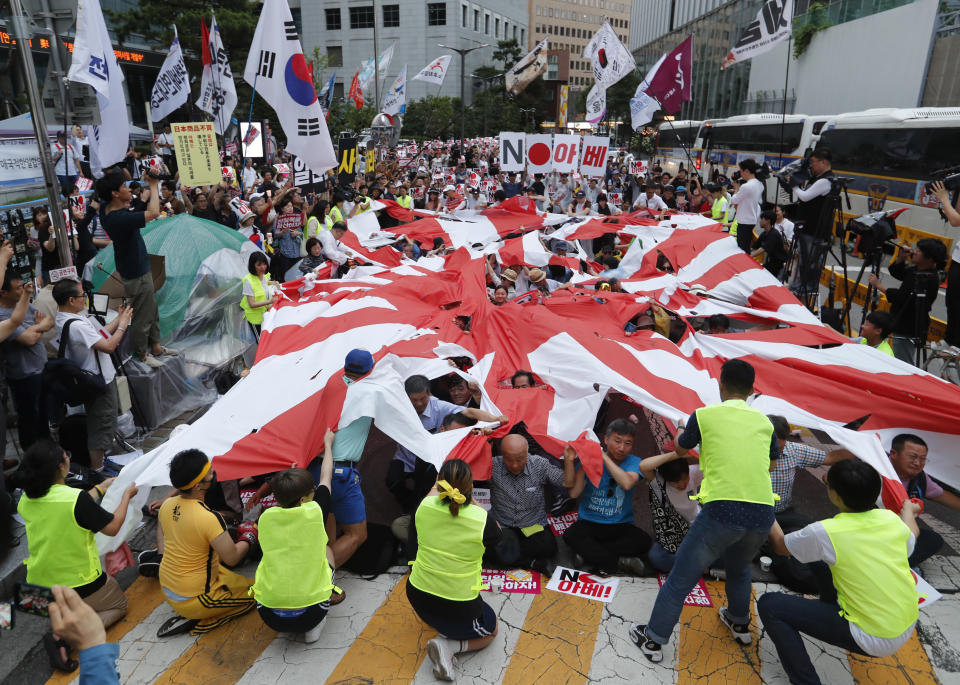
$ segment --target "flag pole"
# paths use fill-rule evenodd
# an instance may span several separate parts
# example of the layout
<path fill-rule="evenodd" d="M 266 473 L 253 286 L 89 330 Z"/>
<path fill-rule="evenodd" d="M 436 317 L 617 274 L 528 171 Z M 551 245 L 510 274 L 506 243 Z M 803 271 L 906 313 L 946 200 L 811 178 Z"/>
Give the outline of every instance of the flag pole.
<path fill-rule="evenodd" d="M 258 73 L 255 73 L 254 82 L 252 86 L 251 99 L 248 118 L 248 131 L 249 133 L 249 128 L 252 124 L 253 109 L 256 91 L 256 84 L 258 77 Z M 247 156 L 247 145 L 246 145 L 242 135 L 240 137 L 240 146 L 241 144 L 243 154 L 242 167 L 245 168 L 245 163 Z M 245 190 L 243 183 L 242 176 L 243 174 L 241 169 L 241 191 Z"/>
<path fill-rule="evenodd" d="M 783 168 L 782 159 L 783 161 L 783 146 L 785 127 L 786 105 L 788 85 L 791 56 L 792 40 L 792 29 L 788 39 L 787 56 L 783 97 L 782 104 L 782 115 L 780 129 L 779 151 L 777 172 Z"/>
<path fill-rule="evenodd" d="M 219 93 L 223 93 L 220 84 L 220 77 L 219 60 L 218 55 L 211 54 L 211 58 L 213 62 L 212 74 L 214 82 L 214 86 Z M 223 124 L 223 110 L 221 102 L 217 110 L 217 119 L 221 129 L 220 135 L 226 145 L 225 132 Z M 215 19 L 215 14 L 211 11 L 212 25 L 216 30 L 218 40 L 219 38 L 219 27 Z M 210 32 L 210 38 L 214 38 L 214 33 Z M 208 51 L 210 46 L 210 40 L 208 37 Z M 222 39 L 215 41 L 222 43 Z"/>

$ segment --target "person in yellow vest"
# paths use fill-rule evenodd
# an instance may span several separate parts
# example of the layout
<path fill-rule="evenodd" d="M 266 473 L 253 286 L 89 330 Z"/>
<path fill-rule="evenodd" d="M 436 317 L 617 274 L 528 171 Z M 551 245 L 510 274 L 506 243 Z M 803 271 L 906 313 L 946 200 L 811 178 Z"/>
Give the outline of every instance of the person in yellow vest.
<path fill-rule="evenodd" d="M 763 413 L 749 406 L 745 400 L 754 392 L 755 371 L 750 364 L 740 359 L 730 359 L 723 364 L 719 381 L 721 403 L 700 408 L 691 415 L 682 433 L 677 435 L 675 453 L 682 459 L 699 443 L 700 449 L 699 461 L 703 479 L 697 498 L 702 506 L 676 553 L 675 564 L 659 592 L 647 624 L 633 624 L 629 631 L 631 638 L 650 662 L 662 662 L 662 646 L 667 643 L 678 619 L 685 599 L 708 566 L 717 559 L 723 559 L 726 576 L 726 594 L 730 605 L 719 608 L 720 619 L 729 628 L 734 639 L 741 644 L 750 644 L 751 562 L 768 536 L 774 517 L 775 495 L 772 488 L 770 469 L 780 452 L 772 423 Z"/>
<path fill-rule="evenodd" d="M 196 635 L 206 633 L 254 609 L 257 602 L 248 595 L 253 580 L 229 570 L 223 564 L 236 567 L 257 544 L 256 524 L 246 521 L 237 527 L 238 541 L 234 541 L 221 515 L 204 504 L 204 497 L 217 477 L 205 453 L 195 449 L 187 449 L 173 456 L 169 469 L 170 482 L 178 492 L 164 501 L 158 512 L 158 550 L 163 554 L 159 569 L 159 582 L 166 601 L 177 615 L 163 623 L 156 634 L 162 638 L 190 631 Z"/>
<path fill-rule="evenodd" d="M 889 312 L 874 310 L 867 316 L 862 325 L 860 332 L 861 338 L 860 343 L 868 345 L 890 356 L 895 356 L 892 346 L 889 340 L 889 335 L 893 327 L 893 318 Z"/>
<path fill-rule="evenodd" d="M 736 235 L 737 227 L 737 222 L 735 218 L 735 209 L 730 203 L 730 199 L 724 187 L 720 183 L 712 182 L 707 184 L 706 189 L 710 192 L 712 199 L 712 203 L 710 213 L 710 217 L 723 224 L 724 227 L 728 229 L 731 235 Z"/>
<path fill-rule="evenodd" d="M 396 200 L 399 205 L 405 209 L 412 210 L 413 206 L 413 199 L 408 193 L 407 187 L 403 183 L 397 184 L 397 191 Z"/>
<path fill-rule="evenodd" d="M 240 305 L 247 321 L 254 331 L 256 337 L 259 342 L 264 313 L 272 306 L 276 299 L 271 293 L 271 286 L 278 285 L 270 279 L 270 275 L 267 270 L 269 265 L 266 256 L 261 252 L 252 252 L 248 260 L 248 274 L 242 280 L 242 295 Z"/>
<path fill-rule="evenodd" d="M 329 204 L 324 200 L 317 200 L 311 209 L 308 216 L 304 238 L 307 240 L 312 237 L 318 237 L 321 231 L 329 227 L 326 222 L 327 221 Z"/>
<path fill-rule="evenodd" d="M 473 486 L 472 471 L 466 462 L 456 459 L 442 463 L 435 486 L 419 505 L 413 520 L 418 548 L 406 586 L 407 597 L 413 609 L 423 621 L 441 634 L 427 643 L 428 653 L 433 665 L 433 674 L 437 679 L 453 681 L 455 677 L 455 654 L 482 649 L 492 642 L 497 632 L 497 620 L 493 609 L 480 598 L 482 560 L 485 548 L 495 546 L 501 538 L 500 526 L 483 508 L 471 502 Z"/>
<path fill-rule="evenodd" d="M 115 578 L 103 572 L 94 536 L 98 532 L 111 536 L 116 535 L 124 523 L 129 502 L 138 490 L 134 484 L 127 488 L 115 512 L 109 513 L 97 503 L 114 479 L 109 479 L 87 491 L 67 486 L 64 481 L 70 469 L 70 458 L 61 447 L 46 438 L 33 443 L 25 452 L 13 482 L 25 492 L 19 501 L 18 512 L 24 520 L 30 556 L 25 560 L 27 583 L 43 586 L 63 585 L 74 589 L 86 603 L 96 611 L 106 629 L 127 614 L 127 599 Z M 69 646 L 58 634 L 47 634 L 43 640 L 52 668 L 70 672 L 77 668 L 77 662 L 69 657 Z"/>
<path fill-rule="evenodd" d="M 303 634 L 303 642 L 314 643 L 319 638 L 329 606 L 340 603 L 346 595 L 333 585 L 332 570 L 335 565 L 333 551 L 328 545 L 325 522 L 331 507 L 331 486 L 333 470 L 333 450 L 334 432 L 328 429 L 325 436 L 325 447 L 319 481 L 314 489 L 314 479 L 310 472 L 301 468 L 292 468 L 278 473 L 270 479 L 270 487 L 279 506 L 267 509 L 258 521 L 258 538 L 263 554 L 250 592 L 256 599 L 258 612 L 266 625 L 281 633 Z"/>
<path fill-rule="evenodd" d="M 334 193 L 333 202 L 324 220 L 328 229 L 332 228 L 333 224 L 339 222 L 345 222 L 344 211 L 344 205 L 346 198 L 342 190 L 337 189 Z"/>
<path fill-rule="evenodd" d="M 835 463 L 827 473 L 828 497 L 841 513 L 785 536 L 777 523 L 771 528 L 770 539 L 777 553 L 792 556 L 803 563 L 824 562 L 830 567 L 833 587 L 823 588 L 819 600 L 781 593 L 765 593 L 757 602 L 758 614 L 767 633 L 773 642 L 790 683 L 815 685 L 821 682 L 807 653 L 801 633 L 860 655 L 883 657 L 895 654 L 912 636 L 918 617 L 918 595 L 908 561 L 919 532 L 915 517 L 921 506 L 906 498 L 899 513 L 875 506 L 882 489 L 882 477 L 872 466 L 858 459 Z"/>

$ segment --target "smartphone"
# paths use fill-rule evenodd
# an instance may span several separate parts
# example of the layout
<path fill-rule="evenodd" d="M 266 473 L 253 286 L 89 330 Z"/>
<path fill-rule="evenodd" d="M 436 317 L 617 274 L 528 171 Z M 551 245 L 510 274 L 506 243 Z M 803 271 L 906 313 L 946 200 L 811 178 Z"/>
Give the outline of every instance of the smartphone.
<path fill-rule="evenodd" d="M 24 612 L 43 617 L 49 617 L 49 604 L 54 601 L 51 588 L 32 584 L 25 582 L 16 583 L 15 590 L 15 607 Z"/>
<path fill-rule="evenodd" d="M 14 626 L 14 617 L 13 606 L 11 602 L 2 602 L 0 605 L 0 629 L 11 630 Z"/>

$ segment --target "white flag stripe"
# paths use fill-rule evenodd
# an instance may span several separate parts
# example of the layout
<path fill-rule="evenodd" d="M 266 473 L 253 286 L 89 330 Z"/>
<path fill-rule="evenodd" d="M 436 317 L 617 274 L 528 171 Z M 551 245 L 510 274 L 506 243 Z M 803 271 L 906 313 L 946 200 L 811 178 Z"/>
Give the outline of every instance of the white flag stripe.
<path fill-rule="evenodd" d="M 412 78 L 412 80 L 418 80 L 427 82 L 438 86 L 442 85 L 450 63 L 452 58 L 452 55 L 443 55 L 433 60 Z"/>
<path fill-rule="evenodd" d="M 167 57 L 162 65 L 153 88 L 151 98 L 152 121 L 158 121 L 167 117 L 170 113 L 188 102 L 190 91 L 188 76 L 178 38 L 175 36 Z"/>
<path fill-rule="evenodd" d="M 767 0 L 763 5 L 753 21 L 746 28 L 730 51 L 720 67 L 725 68 L 731 64 L 747 60 L 768 51 L 781 42 L 788 39 L 792 32 L 793 4 L 792 0 Z"/>
<path fill-rule="evenodd" d="M 406 85 L 407 71 L 407 65 L 405 65 L 395 80 L 386 94 L 381 111 L 390 115 L 402 114 L 405 110 Z"/>

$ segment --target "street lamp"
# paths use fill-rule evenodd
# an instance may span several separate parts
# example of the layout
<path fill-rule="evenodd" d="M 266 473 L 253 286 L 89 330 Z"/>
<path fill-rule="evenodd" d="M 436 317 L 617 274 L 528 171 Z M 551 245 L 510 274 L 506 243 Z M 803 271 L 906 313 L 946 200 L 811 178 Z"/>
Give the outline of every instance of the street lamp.
<path fill-rule="evenodd" d="M 470 48 L 455 48 L 442 44 L 438 44 L 438 47 L 450 50 L 460 55 L 461 62 L 460 77 L 461 118 L 460 143 L 461 153 L 465 155 L 465 150 L 463 149 L 465 117 L 465 94 L 464 90 L 465 78 L 465 58 L 467 53 L 490 46 L 486 43 Z"/>

